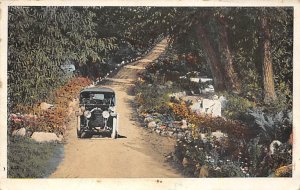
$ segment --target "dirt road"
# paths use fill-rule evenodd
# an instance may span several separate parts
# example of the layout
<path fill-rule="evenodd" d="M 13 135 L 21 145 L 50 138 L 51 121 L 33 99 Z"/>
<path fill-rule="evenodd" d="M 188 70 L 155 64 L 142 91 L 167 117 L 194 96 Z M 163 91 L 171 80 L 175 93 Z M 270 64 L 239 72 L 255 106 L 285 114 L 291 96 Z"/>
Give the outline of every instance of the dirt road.
<path fill-rule="evenodd" d="M 183 177 L 165 162 L 165 155 L 172 151 L 175 141 L 166 137 L 161 137 L 153 133 L 150 133 L 140 127 L 134 113 L 135 113 L 131 103 L 134 98 L 130 93 L 130 89 L 137 77 L 137 73 L 141 71 L 151 61 L 157 59 L 159 55 L 163 52 L 167 44 L 166 40 L 163 40 L 147 55 L 143 59 L 129 64 L 122 68 L 113 78 L 109 78 L 105 85 L 116 91 L 117 99 L 117 110 L 120 116 L 119 134 L 125 137 L 114 140 L 108 138 L 100 139 L 95 138 L 91 139 L 78 139 L 76 135 L 76 118 L 72 119 L 67 133 L 64 158 L 57 170 L 49 177 L 60 178 L 68 177 L 77 178 L 98 178 L 115 177 L 119 178 L 128 177 L 141 177 L 145 178 L 160 177 Z"/>

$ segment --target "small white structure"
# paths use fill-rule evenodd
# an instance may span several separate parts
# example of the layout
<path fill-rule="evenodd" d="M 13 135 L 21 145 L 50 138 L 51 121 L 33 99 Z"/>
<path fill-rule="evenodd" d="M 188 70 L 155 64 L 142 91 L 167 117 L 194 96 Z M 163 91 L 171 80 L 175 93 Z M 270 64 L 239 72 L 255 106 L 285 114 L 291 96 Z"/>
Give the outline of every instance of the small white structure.
<path fill-rule="evenodd" d="M 190 78 L 190 81 L 193 82 L 200 83 L 198 82 L 205 83 L 203 82 L 213 81 L 213 79 L 209 78 L 205 78 L 199 77 L 201 78 Z"/>
<path fill-rule="evenodd" d="M 76 69 L 74 64 L 69 61 L 70 62 L 67 62 L 59 67 L 62 69 L 65 73 L 73 73 Z"/>
<path fill-rule="evenodd" d="M 214 98 L 213 100 L 209 99 L 205 99 L 199 100 L 191 106 L 191 110 L 197 113 L 198 114 L 203 113 L 207 114 L 211 114 L 214 117 L 222 116 L 221 113 L 222 105 L 222 101 L 219 99 L 215 97 Z"/>
<path fill-rule="evenodd" d="M 224 108 L 226 106 L 227 100 L 222 94 L 219 98 L 219 99 L 221 103 L 222 108 Z"/>
<path fill-rule="evenodd" d="M 193 82 L 199 83 L 200 79 L 201 78 L 190 78 L 190 81 Z"/>
<path fill-rule="evenodd" d="M 202 113 L 211 114 L 212 114 L 213 117 L 221 116 L 221 102 L 218 100 L 203 99 L 202 104 Z"/>
<path fill-rule="evenodd" d="M 199 83 L 203 83 L 207 82 L 212 81 L 214 80 L 212 78 L 208 78 L 200 77 L 198 78 L 190 78 L 191 83 L 192 82 Z M 205 88 L 203 89 L 199 89 L 200 94 L 201 93 L 205 93 L 203 94 L 207 93 L 211 93 L 215 92 L 214 89 L 213 85 L 209 84 L 211 85 L 209 85 Z"/>
<path fill-rule="evenodd" d="M 199 113 L 199 112 L 202 108 L 202 100 L 199 100 L 195 103 L 194 103 L 190 106 L 191 110 L 197 113 Z"/>

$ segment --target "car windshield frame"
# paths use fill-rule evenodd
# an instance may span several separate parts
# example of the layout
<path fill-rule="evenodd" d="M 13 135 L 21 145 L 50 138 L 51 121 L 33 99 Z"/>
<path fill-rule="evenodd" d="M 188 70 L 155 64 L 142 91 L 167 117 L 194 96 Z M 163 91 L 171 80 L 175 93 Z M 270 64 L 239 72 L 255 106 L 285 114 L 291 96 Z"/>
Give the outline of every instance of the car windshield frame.
<path fill-rule="evenodd" d="M 93 91 L 85 91 L 80 93 L 80 105 L 104 105 L 115 106 L 116 104 L 116 102 L 115 93 L 111 92 Z M 104 99 L 102 100 L 93 98 L 95 94 L 102 94 L 104 95 Z"/>

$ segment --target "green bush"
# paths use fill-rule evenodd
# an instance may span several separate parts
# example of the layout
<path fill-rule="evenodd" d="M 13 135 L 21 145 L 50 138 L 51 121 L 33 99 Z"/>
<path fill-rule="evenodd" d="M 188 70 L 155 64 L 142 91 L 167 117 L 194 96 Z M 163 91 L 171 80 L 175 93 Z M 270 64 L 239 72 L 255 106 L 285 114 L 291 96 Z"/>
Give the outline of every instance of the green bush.
<path fill-rule="evenodd" d="M 151 113 L 155 112 L 164 113 L 168 110 L 167 102 L 169 102 L 169 92 L 170 94 L 171 90 L 169 87 L 161 85 L 156 84 L 138 83 L 140 84 L 136 84 L 135 89 L 136 100 L 140 107 L 140 111 L 145 112 Z"/>
<path fill-rule="evenodd" d="M 224 109 L 223 114 L 226 118 L 234 120 L 238 120 L 248 123 L 249 119 L 250 119 L 247 113 L 248 110 L 255 107 L 256 105 L 255 103 L 250 101 L 247 99 L 234 94 L 232 95 L 226 94 L 228 95 L 225 95 L 227 101 Z"/>
<path fill-rule="evenodd" d="M 20 137 L 9 137 L 8 144 L 8 178 L 43 178 L 49 176 L 56 168 L 62 155 L 63 145 L 55 143 L 38 143 L 28 138 Z"/>

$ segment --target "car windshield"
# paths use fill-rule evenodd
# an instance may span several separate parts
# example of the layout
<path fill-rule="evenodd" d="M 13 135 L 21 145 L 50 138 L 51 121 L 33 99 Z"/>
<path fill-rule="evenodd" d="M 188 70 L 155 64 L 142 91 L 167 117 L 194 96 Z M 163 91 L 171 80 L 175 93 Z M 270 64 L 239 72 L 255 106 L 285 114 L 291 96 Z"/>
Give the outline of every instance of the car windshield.
<path fill-rule="evenodd" d="M 81 93 L 80 98 L 80 103 L 83 104 L 98 104 L 109 105 L 114 106 L 115 104 L 115 97 L 113 93 L 104 93 L 98 92 L 100 93 L 90 92 L 83 92 L 85 93 Z"/>

